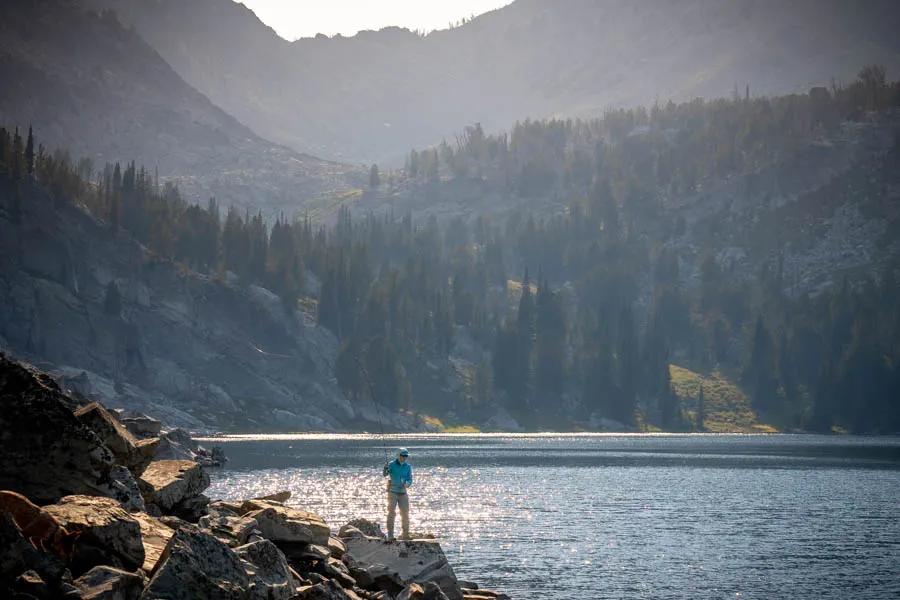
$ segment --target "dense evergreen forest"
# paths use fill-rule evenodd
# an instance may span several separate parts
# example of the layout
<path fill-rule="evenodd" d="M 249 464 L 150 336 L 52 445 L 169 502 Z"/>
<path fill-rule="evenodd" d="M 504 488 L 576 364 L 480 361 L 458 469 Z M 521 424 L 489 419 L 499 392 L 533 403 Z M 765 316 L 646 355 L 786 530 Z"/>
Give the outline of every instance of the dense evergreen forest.
<path fill-rule="evenodd" d="M 657 426 L 669 430 L 704 430 L 702 405 L 682 406 L 671 385 L 671 362 L 703 372 L 716 370 L 740 382 L 759 414 L 782 427 L 822 431 L 888 432 L 900 430 L 900 284 L 897 261 L 838 280 L 823 290 L 797 292 L 779 256 L 790 223 L 760 222 L 752 229 L 765 260 L 754 278 L 735 277 L 716 254 L 729 224 L 712 217 L 688 233 L 678 202 L 702 191 L 707 183 L 750 170 L 845 124 L 898 109 L 900 84 L 887 82 L 883 68 L 863 68 L 854 84 L 778 98 L 751 98 L 748 90 L 736 90 L 732 99 L 612 111 L 592 121 L 525 121 L 506 134 L 486 136 L 479 126 L 468 127 L 455 143 L 410 153 L 401 177 L 410 188 L 426 191 L 471 180 L 522 205 L 506 219 L 415 220 L 411 214 L 368 214 L 344 208 L 333 225 L 313 224 L 309 218 L 268 222 L 261 215 L 187 203 L 176 188 L 134 163 L 102 166 L 36 145 L 31 131 L 0 129 L 0 174 L 8 191 L 20 202 L 22 185 L 43 185 L 58 202 L 81 204 L 114 231 L 127 232 L 160 256 L 178 261 L 194 271 L 272 289 L 290 311 L 314 298 L 317 321 L 342 342 L 335 373 L 342 390 L 355 401 L 370 398 L 393 408 L 447 416 L 462 424 L 484 407 L 502 405 L 522 423 L 537 428 L 590 423 L 601 417 L 629 427 Z M 451 406 L 435 406 L 436 400 L 417 391 L 416 380 L 435 361 L 463 355 L 471 366 L 467 386 Z M 689 282 L 682 276 L 678 242 L 690 234 L 702 255 L 699 282 Z M 553 198 L 559 211 L 529 211 L 530 197 Z M 900 169 L 900 137 L 880 169 Z M 369 185 L 375 189 L 388 185 L 373 165 Z M 111 306 L 120 301 L 114 283 L 106 292 Z"/>

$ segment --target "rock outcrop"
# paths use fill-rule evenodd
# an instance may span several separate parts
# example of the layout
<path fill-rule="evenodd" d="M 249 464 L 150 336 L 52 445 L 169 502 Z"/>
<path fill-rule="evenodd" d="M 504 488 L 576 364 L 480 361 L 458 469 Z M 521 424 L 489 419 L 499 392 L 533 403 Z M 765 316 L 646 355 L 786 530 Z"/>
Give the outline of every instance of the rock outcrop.
<path fill-rule="evenodd" d="M 221 466 L 226 460 L 220 447 L 214 447 L 210 450 L 198 444 L 185 429 L 178 428 L 161 433 L 159 437 L 160 442 L 154 457 L 159 460 L 165 459 L 176 460 L 190 460 L 205 466 Z"/>
<path fill-rule="evenodd" d="M 73 572 L 82 573 L 97 565 L 109 565 L 129 570 L 137 569 L 143 565 L 145 558 L 139 523 L 114 500 L 109 498 L 78 495 L 65 497 L 57 504 L 44 507 L 68 532 L 76 532 L 80 534 L 75 544 L 72 565 Z"/>
<path fill-rule="evenodd" d="M 200 527 L 208 531 L 218 539 L 232 548 L 245 544 L 253 531 L 258 529 L 259 525 L 256 519 L 248 516 L 237 516 L 210 511 L 208 515 L 201 517 L 198 522 Z"/>
<path fill-rule="evenodd" d="M 155 460 L 144 467 L 131 460 L 132 468 L 143 469 L 138 485 L 129 469 L 115 461 L 129 462 L 141 445 L 118 421 L 118 416 L 95 403 L 80 407 L 36 371 L 16 364 L 15 369 L 0 370 L 0 389 L 6 392 L 4 418 L 13 413 L 21 427 L 30 422 L 31 432 L 41 429 L 28 419 L 28 409 L 37 417 L 48 416 L 57 436 L 73 435 L 75 441 L 37 434 L 25 452 L 11 448 L 38 468 L 37 456 L 50 456 L 61 462 L 63 450 L 92 452 L 105 470 L 105 480 L 99 480 L 90 458 L 71 454 L 65 462 L 40 471 L 43 476 L 61 476 L 63 483 L 46 480 L 42 498 L 52 498 L 54 503 L 43 506 L 46 516 L 69 533 L 51 548 L 37 547 L 25 538 L 10 513 L 0 512 L 0 598 L 111 600 L 420 600 L 480 600 L 504 596 L 469 587 L 463 592 L 437 541 L 420 539 L 388 544 L 381 536 L 369 536 L 360 529 L 379 534 L 378 525 L 360 518 L 342 527 L 338 538 L 319 515 L 283 503 L 291 498 L 287 491 L 249 500 L 210 502 L 203 494 L 210 482 L 203 466 L 192 460 Z M 10 471 L 1 474 L 22 489 L 18 476 L 39 494 L 38 478 L 9 463 Z M 100 492 L 54 497 L 63 489 L 93 487 Z M 10 389 L 24 393 L 21 405 L 12 401 Z M 1 431 L 4 440 L 21 439 L 7 429 Z M 62 471 L 65 464 L 72 464 L 73 474 Z"/>
<path fill-rule="evenodd" d="M 183 527 L 177 531 L 170 541 L 154 574 L 143 593 L 141 600 L 250 600 L 250 579 L 240 558 L 227 546 L 210 534 L 191 527 Z"/>
<path fill-rule="evenodd" d="M 114 456 L 93 431 L 77 419 L 72 412 L 73 403 L 50 378 L 21 363 L 14 362 L 0 352 L 0 489 L 10 489 L 20 492 L 39 504 L 53 502 L 66 495 L 77 494 L 112 495 L 110 472 L 114 464 Z"/>
<path fill-rule="evenodd" d="M 24 537 L 10 515 L 6 513 L 0 513 L 0 592 L 3 586 L 10 587 L 24 573 L 33 571 L 41 577 L 42 581 L 58 585 L 66 575 L 65 565 L 53 556 L 39 551 Z"/>
<path fill-rule="evenodd" d="M 139 476 L 154 457 L 160 440 L 143 440 L 138 448 L 138 442 L 130 432 L 108 411 L 100 404 L 95 401 L 85 406 L 78 408 L 74 413 L 75 417 L 93 431 L 113 454 L 116 462 L 128 468 L 135 476 Z"/>
<path fill-rule="evenodd" d="M 311 544 L 327 546 L 331 533 L 330 529 L 323 519 L 314 513 L 286 506 L 276 501 L 259 499 L 252 499 L 244 502 L 241 506 L 242 515 L 256 520 L 262 536 L 275 542 Z"/>
<path fill-rule="evenodd" d="M 156 460 L 151 463 L 142 474 L 140 482 L 146 503 L 159 507 L 163 511 L 178 515 L 185 514 L 188 520 L 197 520 L 190 517 L 198 517 L 210 500 L 201 494 L 210 484 L 209 476 L 198 463 L 188 460 Z"/>
<path fill-rule="evenodd" d="M 250 597 L 254 600 L 288 600 L 293 596 L 295 589 L 294 579 L 285 556 L 272 541 L 261 539 L 233 549 L 235 553 L 244 563 L 245 569 L 250 579 Z"/>
<path fill-rule="evenodd" d="M 138 523 L 141 531 L 141 540 L 144 551 L 144 559 L 142 570 L 146 573 L 153 573 L 171 539 L 175 535 L 175 530 L 153 517 L 145 513 L 138 512 L 131 515 Z"/>
<path fill-rule="evenodd" d="M 143 590 L 144 579 L 141 575 L 107 566 L 96 566 L 73 582 L 74 586 L 80 590 L 82 600 L 139 600 Z"/>
<path fill-rule="evenodd" d="M 352 569 L 364 574 L 373 581 L 389 578 L 393 579 L 403 586 L 413 583 L 424 584 L 434 582 L 450 600 L 461 600 L 462 594 L 457 578 L 439 543 L 433 540 L 411 540 L 398 543 L 385 543 L 383 539 L 368 536 L 357 530 L 343 539 L 347 547 L 345 559 Z"/>
<path fill-rule="evenodd" d="M 141 439 L 158 437 L 162 429 L 162 423 L 158 420 L 143 414 L 138 414 L 130 415 L 126 416 L 121 416 L 120 421 L 135 438 Z"/>

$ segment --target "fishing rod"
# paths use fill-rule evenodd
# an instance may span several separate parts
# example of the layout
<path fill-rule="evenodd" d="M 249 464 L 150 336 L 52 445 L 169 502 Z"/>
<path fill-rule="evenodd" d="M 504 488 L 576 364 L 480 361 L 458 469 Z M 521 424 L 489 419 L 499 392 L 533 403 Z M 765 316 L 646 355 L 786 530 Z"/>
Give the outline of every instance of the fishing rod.
<path fill-rule="evenodd" d="M 367 371 L 358 355 L 354 358 L 369 390 L 370 395 L 379 423 L 380 436 L 386 462 L 390 462 L 390 457 L 387 449 L 386 438 L 380 409 L 376 399 L 375 390 Z M 367 349 L 370 344 L 366 344 Z"/>

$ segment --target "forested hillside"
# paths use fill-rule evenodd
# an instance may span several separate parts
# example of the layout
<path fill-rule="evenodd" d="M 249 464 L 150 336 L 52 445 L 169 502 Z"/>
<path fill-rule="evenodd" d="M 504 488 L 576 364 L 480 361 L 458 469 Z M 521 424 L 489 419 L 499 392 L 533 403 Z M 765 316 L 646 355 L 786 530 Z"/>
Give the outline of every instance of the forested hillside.
<path fill-rule="evenodd" d="M 145 170 L 116 165 L 84 179 L 85 167 L 73 165 L 66 152 L 45 150 L 29 130 L 0 129 L 0 316 L 0 348 L 53 374 L 64 386 L 112 408 L 125 408 L 153 414 L 170 425 L 200 430 L 334 430 L 363 419 L 334 383 L 333 366 L 339 346 L 333 336 L 302 311 L 285 311 L 277 295 L 259 286 L 245 284 L 229 274 L 218 275 L 220 239 L 228 240 L 229 227 L 221 238 L 215 203 L 202 209 L 185 203 L 174 186 L 160 186 Z"/>
<path fill-rule="evenodd" d="M 422 35 L 397 27 L 342 36 L 284 41 L 245 7 L 230 0 L 81 0 L 85 5 L 114 9 L 189 83 L 262 136 L 298 150 L 343 161 L 395 163 L 409 147 L 431 145 L 458 132 L 468 123 L 480 122 L 488 133 L 507 128 L 515 119 L 559 117 L 593 117 L 604 110 L 660 102 L 721 97 L 748 83 L 755 96 L 805 91 L 809 86 L 851 81 L 860 65 L 875 62 L 900 70 L 900 11 L 893 0 L 642 0 L 520 0 L 446 30 Z"/>
<path fill-rule="evenodd" d="M 212 194 L 224 202 L 263 208 L 270 216 L 286 209 L 292 217 L 299 201 L 357 187 L 365 174 L 356 167 L 323 161 L 264 140 L 187 83 L 133 29 L 123 26 L 113 13 L 85 9 L 83 3 L 64 0 L 11 0 L 0 3 L 0 123 L 34 124 L 35 131 L 48 148 L 64 149 L 88 168 L 100 168 L 106 162 L 134 160 L 167 181 L 176 181 L 185 197 L 205 203 Z"/>
<path fill-rule="evenodd" d="M 593 121 L 531 121 L 517 124 L 509 134 L 490 136 L 473 126 L 453 144 L 411 152 L 404 172 L 388 183 L 373 168 L 369 193 L 353 210 L 342 208 L 334 227 L 280 218 L 269 224 L 259 215 L 185 203 L 174 188 L 159 189 L 148 173 L 134 165 L 113 165 L 83 178 L 65 157 L 42 154 L 23 134 L 3 131 L 3 168 L 13 194 L 22 181 L 36 181 L 62 202 L 84 205 L 112 231 L 126 230 L 161 258 L 247 289 L 267 288 L 277 293 L 287 315 L 307 313 L 335 335 L 341 344 L 333 367 L 337 382 L 354 407 L 376 401 L 393 409 L 440 416 L 446 423 L 528 428 L 627 427 L 699 430 L 737 421 L 722 408 L 741 413 L 742 428 L 763 420 L 782 428 L 871 432 L 900 430 L 900 310 L 898 281 L 900 177 L 900 87 L 872 65 L 852 85 L 769 99 L 738 95 L 731 99 L 611 112 Z M 493 211 L 467 210 L 467 198 L 496 203 Z M 387 197 L 400 212 L 366 210 Z M 111 311 L 121 301 L 110 287 Z"/>

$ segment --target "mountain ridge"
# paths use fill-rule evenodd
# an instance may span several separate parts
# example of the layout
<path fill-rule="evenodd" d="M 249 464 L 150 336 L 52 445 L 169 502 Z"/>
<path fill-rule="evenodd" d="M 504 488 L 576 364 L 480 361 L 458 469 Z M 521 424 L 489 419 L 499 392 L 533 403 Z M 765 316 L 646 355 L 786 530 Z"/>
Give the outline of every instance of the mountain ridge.
<path fill-rule="evenodd" d="M 621 0 L 578 0 L 562 3 L 522 0 L 479 16 L 461 26 L 421 36 L 395 28 L 361 32 L 351 37 L 317 37 L 285 42 L 245 8 L 225 7 L 231 0 L 198 0 L 188 8 L 170 0 L 87 0 L 93 5 L 116 9 L 188 81 L 262 135 L 297 149 L 347 161 L 398 163 L 409 149 L 453 139 L 465 126 L 478 121 L 490 132 L 526 118 L 593 117 L 610 108 L 725 95 L 748 84 L 754 96 L 804 90 L 836 79 L 851 80 L 860 65 L 881 62 L 892 72 L 900 68 L 900 45 L 892 33 L 900 23 L 900 12 L 894 3 L 878 0 L 857 3 L 759 0 L 755 2 L 699 0 L 678 3 L 658 2 L 632 3 Z"/>
<path fill-rule="evenodd" d="M 158 170 L 161 179 L 177 183 L 186 196 L 203 204 L 213 195 L 224 205 L 230 204 L 275 216 L 281 211 L 293 216 L 304 198 L 356 187 L 349 180 L 364 178 L 362 169 L 322 160 L 267 141 L 213 103 L 206 96 L 189 85 L 138 34 L 122 27 L 113 14 L 84 10 L 80 3 L 52 0 L 33 3 L 16 0 L 0 6 L 0 51 L 5 57 L 0 68 L 0 78 L 13 83 L 0 98 L 0 121 L 25 127 L 33 122 L 39 137 L 51 148 L 65 148 L 76 157 L 89 159 L 93 165 L 133 160 Z"/>

